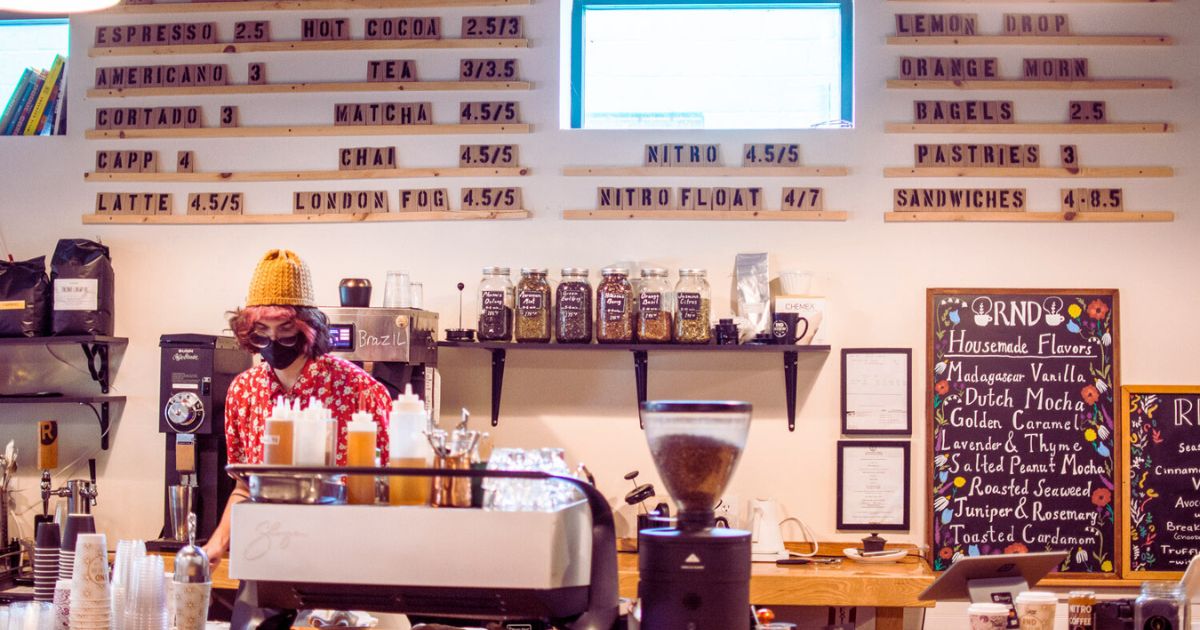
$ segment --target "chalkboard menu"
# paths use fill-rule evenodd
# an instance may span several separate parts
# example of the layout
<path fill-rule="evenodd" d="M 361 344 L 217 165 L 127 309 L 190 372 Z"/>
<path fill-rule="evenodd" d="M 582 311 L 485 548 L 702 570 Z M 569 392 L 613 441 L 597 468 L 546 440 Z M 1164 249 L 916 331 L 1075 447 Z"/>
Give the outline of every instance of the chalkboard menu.
<path fill-rule="evenodd" d="M 1127 386 L 1122 388 L 1123 434 L 1121 444 L 1122 460 L 1126 467 L 1127 492 L 1123 519 L 1126 554 L 1123 574 L 1145 578 L 1179 578 L 1192 557 L 1200 553 L 1200 387 L 1160 386 Z"/>
<path fill-rule="evenodd" d="M 1113 578 L 1120 559 L 1115 499 L 1120 496 L 1116 462 L 1115 390 L 1119 386 L 1118 297 L 1116 290 L 929 289 L 927 296 L 928 338 L 927 401 L 929 464 L 929 535 L 934 570 L 944 570 L 961 557 L 1042 551 L 1069 551 L 1060 571 Z"/>

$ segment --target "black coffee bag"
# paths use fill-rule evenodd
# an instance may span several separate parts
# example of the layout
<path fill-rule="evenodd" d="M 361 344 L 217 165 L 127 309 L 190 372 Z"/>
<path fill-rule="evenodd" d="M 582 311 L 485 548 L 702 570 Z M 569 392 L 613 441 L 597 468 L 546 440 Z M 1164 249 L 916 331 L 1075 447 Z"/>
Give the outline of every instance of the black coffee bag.
<path fill-rule="evenodd" d="M 102 244 L 84 239 L 60 239 L 51 260 L 51 279 L 53 290 L 52 335 L 112 335 L 114 330 L 114 285 L 115 279 L 108 248 Z"/>
<path fill-rule="evenodd" d="M 45 257 L 41 256 L 27 261 L 17 262 L 0 261 L 0 337 L 34 337 L 49 335 L 50 284 L 45 269 Z"/>

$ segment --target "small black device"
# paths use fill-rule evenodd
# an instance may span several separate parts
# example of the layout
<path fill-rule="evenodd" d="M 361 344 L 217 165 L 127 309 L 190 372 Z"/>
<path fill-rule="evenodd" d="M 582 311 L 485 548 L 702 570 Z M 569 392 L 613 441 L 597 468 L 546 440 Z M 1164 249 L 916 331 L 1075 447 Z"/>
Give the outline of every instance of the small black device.
<path fill-rule="evenodd" d="M 465 288 L 465 283 L 459 282 L 456 286 L 459 292 L 459 320 L 457 328 L 446 329 L 445 333 L 447 341 L 466 342 L 473 342 L 475 339 L 475 332 L 473 329 L 463 328 L 462 320 L 463 292 Z"/>
<path fill-rule="evenodd" d="M 1134 599 L 1120 599 L 1097 602 L 1093 607 L 1094 630 L 1134 630 Z"/>

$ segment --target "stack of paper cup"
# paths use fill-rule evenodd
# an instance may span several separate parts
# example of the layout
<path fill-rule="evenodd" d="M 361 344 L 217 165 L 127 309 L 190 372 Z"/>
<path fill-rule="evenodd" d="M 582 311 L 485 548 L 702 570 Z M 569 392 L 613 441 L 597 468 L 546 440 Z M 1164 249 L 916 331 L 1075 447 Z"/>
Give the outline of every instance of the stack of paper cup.
<path fill-rule="evenodd" d="M 59 579 L 72 580 L 75 563 L 76 540 L 79 534 L 87 534 L 95 532 L 94 518 L 89 514 L 69 514 L 62 530 L 59 559 Z"/>
<path fill-rule="evenodd" d="M 69 630 L 70 597 L 72 588 L 72 580 L 58 580 L 55 587 L 53 603 L 54 611 L 54 626 L 55 630 Z"/>
<path fill-rule="evenodd" d="M 54 595 L 55 585 L 59 577 L 59 562 L 61 539 L 58 525 L 51 522 L 46 522 L 38 525 L 35 542 L 34 559 L 34 600 L 52 602 Z"/>
<path fill-rule="evenodd" d="M 71 630 L 111 630 L 111 592 L 109 580 L 109 567 L 107 561 L 107 542 L 104 534 L 78 534 L 75 552 L 75 565 L 70 598 L 69 623 Z"/>
<path fill-rule="evenodd" d="M 129 602 L 129 612 L 122 624 L 122 630 L 166 630 L 168 624 L 163 560 L 161 556 L 151 555 L 140 558 L 136 562 Z"/>
<path fill-rule="evenodd" d="M 1015 600 L 1015 605 L 1022 630 L 1053 630 L 1057 603 L 1057 597 L 1054 593 L 1041 591 L 1025 591 L 1018 594 Z"/>
<path fill-rule="evenodd" d="M 969 630 L 1004 630 L 1008 625 L 1010 607 L 1003 604 L 993 603 L 973 603 L 968 608 Z"/>
<path fill-rule="evenodd" d="M 211 594 L 211 583 L 186 583 L 176 582 L 173 584 L 175 605 L 175 629 L 180 630 L 203 630 L 206 626 Z"/>

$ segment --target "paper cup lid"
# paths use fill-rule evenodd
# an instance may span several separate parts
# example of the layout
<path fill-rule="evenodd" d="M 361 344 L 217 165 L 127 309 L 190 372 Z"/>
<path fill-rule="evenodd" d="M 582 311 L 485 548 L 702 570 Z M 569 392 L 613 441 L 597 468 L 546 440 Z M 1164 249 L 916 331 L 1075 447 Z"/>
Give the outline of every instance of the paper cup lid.
<path fill-rule="evenodd" d="M 973 603 L 968 608 L 968 614 L 997 615 L 1007 615 L 1009 611 L 1009 607 L 1007 605 L 995 603 Z"/>
<path fill-rule="evenodd" d="M 1016 603 L 1038 603 L 1042 604 L 1057 603 L 1058 599 L 1055 593 L 1043 591 L 1025 591 L 1018 594 L 1016 598 Z"/>

